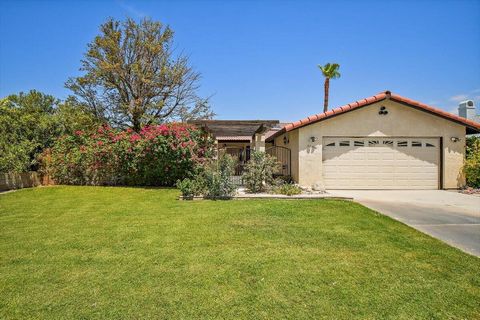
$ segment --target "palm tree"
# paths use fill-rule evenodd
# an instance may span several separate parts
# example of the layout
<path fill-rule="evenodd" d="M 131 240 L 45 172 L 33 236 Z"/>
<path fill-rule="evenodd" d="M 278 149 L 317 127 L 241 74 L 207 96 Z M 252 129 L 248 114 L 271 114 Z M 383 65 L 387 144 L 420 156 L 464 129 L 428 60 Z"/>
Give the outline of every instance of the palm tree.
<path fill-rule="evenodd" d="M 319 65 L 318 66 L 322 73 L 325 78 L 324 89 L 324 112 L 328 111 L 329 89 L 329 85 L 330 79 L 336 79 L 340 77 L 341 76 L 339 72 L 340 65 L 336 63 L 328 63 L 323 66 Z"/>

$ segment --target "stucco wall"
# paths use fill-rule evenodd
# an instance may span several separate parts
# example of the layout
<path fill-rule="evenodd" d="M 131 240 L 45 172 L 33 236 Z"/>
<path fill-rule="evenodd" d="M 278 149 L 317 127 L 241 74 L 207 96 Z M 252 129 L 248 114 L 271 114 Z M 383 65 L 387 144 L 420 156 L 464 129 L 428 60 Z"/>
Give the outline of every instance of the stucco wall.
<path fill-rule="evenodd" d="M 292 177 L 295 181 L 299 181 L 299 130 L 294 130 L 296 131 L 289 132 L 285 134 L 275 138 L 274 145 L 279 146 L 285 147 L 291 150 L 291 171 Z M 284 144 L 284 137 L 286 136 L 289 142 L 286 144 Z"/>
<path fill-rule="evenodd" d="M 385 100 L 360 109 L 356 110 L 292 131 L 288 133 L 291 137 L 296 136 L 296 141 L 292 146 L 292 166 L 295 147 L 298 148 L 298 158 L 295 164 L 299 168 L 291 170 L 295 172 L 294 178 L 301 186 L 311 186 L 318 183 L 323 186 L 322 163 L 322 145 L 323 137 L 330 136 L 354 136 L 359 137 L 363 136 L 382 137 L 386 136 L 399 137 L 443 137 L 443 164 L 443 188 L 457 188 L 463 186 L 464 178 L 461 172 L 463 164 L 465 145 L 465 127 L 456 123 L 398 103 L 390 100 Z M 386 106 L 389 115 L 384 116 L 378 114 L 380 106 Z M 460 141 L 455 143 L 451 141 L 451 137 L 460 137 Z M 312 143 L 310 137 L 316 137 L 316 141 Z M 282 141 L 283 135 L 276 139 Z M 290 143 L 295 140 L 290 138 Z"/>

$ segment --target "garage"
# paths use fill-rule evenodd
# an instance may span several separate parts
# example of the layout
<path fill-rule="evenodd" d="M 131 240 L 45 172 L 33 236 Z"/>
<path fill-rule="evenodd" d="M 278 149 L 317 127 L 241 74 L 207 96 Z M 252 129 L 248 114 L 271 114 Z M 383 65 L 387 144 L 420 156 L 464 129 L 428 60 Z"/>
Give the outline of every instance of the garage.
<path fill-rule="evenodd" d="M 440 147 L 440 138 L 407 138 L 347 137 L 324 137 L 322 155 L 324 183 L 327 189 L 439 189 Z"/>
<path fill-rule="evenodd" d="M 291 175 L 293 180 L 301 186 L 315 190 L 346 189 L 456 189 L 465 187 L 465 177 L 463 171 L 467 135 L 480 133 L 480 124 L 459 116 L 388 91 L 384 92 L 287 124 L 265 140 L 291 150 Z"/>

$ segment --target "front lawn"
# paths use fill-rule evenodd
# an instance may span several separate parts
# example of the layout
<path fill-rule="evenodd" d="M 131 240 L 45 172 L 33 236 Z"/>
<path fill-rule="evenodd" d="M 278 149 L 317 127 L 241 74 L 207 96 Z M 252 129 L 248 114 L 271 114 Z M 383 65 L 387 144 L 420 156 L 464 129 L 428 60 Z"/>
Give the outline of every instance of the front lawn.
<path fill-rule="evenodd" d="M 177 201 L 177 190 L 134 188 L 72 187 L 50 187 L 23 190 L 0 195 L 0 319 L 53 318 L 141 319 L 150 318 L 228 318 L 232 319 L 287 318 L 396 318 L 480 318 L 480 259 L 473 257 L 355 203 L 331 200 Z"/>

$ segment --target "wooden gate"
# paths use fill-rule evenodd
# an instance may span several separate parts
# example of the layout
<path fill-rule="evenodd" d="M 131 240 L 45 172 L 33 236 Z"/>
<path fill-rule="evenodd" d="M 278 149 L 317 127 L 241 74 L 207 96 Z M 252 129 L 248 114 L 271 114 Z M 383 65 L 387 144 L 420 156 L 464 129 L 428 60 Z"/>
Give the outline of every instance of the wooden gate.
<path fill-rule="evenodd" d="M 285 176 L 290 176 L 291 174 L 291 150 L 285 147 L 279 146 L 274 146 L 266 149 L 266 153 L 274 157 L 279 161 L 280 165 L 279 171 L 275 174 Z"/>

